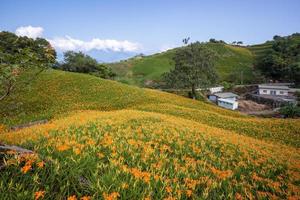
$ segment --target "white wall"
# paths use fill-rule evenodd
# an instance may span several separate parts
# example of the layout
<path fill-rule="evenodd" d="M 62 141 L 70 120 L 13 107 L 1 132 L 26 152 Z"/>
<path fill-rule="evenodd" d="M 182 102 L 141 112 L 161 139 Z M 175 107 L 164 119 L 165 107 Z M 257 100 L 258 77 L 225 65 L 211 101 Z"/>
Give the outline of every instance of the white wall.
<path fill-rule="evenodd" d="M 229 109 L 234 110 L 238 108 L 238 102 L 236 102 L 236 101 L 231 103 L 227 102 L 224 102 L 220 100 L 218 100 L 218 106 Z"/>
<path fill-rule="evenodd" d="M 288 90 L 272 89 L 265 89 L 261 88 L 263 89 L 259 89 L 259 94 L 271 95 L 271 90 L 272 91 L 275 91 L 276 94 L 272 94 L 273 95 L 287 96 L 288 94 Z"/>
<path fill-rule="evenodd" d="M 226 99 L 234 101 L 236 101 L 236 97 L 231 97 L 227 98 L 224 99 Z"/>
<path fill-rule="evenodd" d="M 209 88 L 210 93 L 211 93 L 214 94 L 212 93 L 222 92 L 224 87 L 211 87 L 213 88 Z"/>

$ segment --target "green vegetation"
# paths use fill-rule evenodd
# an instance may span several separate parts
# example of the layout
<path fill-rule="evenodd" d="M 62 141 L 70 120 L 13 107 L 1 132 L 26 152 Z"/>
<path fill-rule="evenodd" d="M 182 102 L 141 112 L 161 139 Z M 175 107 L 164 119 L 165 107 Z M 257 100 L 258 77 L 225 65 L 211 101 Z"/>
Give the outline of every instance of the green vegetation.
<path fill-rule="evenodd" d="M 128 60 L 117 63 L 113 63 L 109 64 L 117 75 L 117 80 L 126 83 L 133 85 L 143 86 L 152 85 L 153 83 L 157 83 L 161 79 L 161 75 L 166 72 L 169 72 L 174 64 L 172 59 L 175 53 L 175 50 L 169 50 L 169 51 L 162 53 L 155 54 L 150 56 L 146 56 L 137 58 L 133 58 Z"/>
<path fill-rule="evenodd" d="M 163 78 L 166 83 L 167 88 L 178 88 L 183 89 L 187 88 L 191 89 L 190 93 L 192 98 L 196 100 L 196 88 L 206 88 L 213 85 L 217 82 L 217 75 L 215 69 L 215 54 L 208 48 L 203 43 L 195 42 L 197 43 L 192 43 L 177 51 L 173 59 L 175 63 L 175 67 L 171 71 L 164 74 Z"/>
<path fill-rule="evenodd" d="M 111 78 L 115 77 L 116 74 L 112 72 L 112 70 L 108 67 L 102 64 L 100 64 L 93 58 L 81 52 L 68 51 L 64 53 L 64 59 L 63 63 L 57 63 L 54 68 L 59 69 L 66 71 L 83 73 L 87 73 L 103 78 Z"/>
<path fill-rule="evenodd" d="M 11 125 L 46 118 L 53 120 L 46 124 L 0 134 L 1 143 L 17 145 L 33 150 L 35 154 L 19 154 L 12 150 L 0 155 L 0 196 L 5 199 L 81 199 L 165 199 L 196 199 L 200 198 L 207 199 L 266 199 L 275 198 L 284 199 L 299 197 L 299 170 L 300 124 L 298 119 L 265 119 L 250 117 L 209 104 L 149 89 L 142 89 L 89 75 L 55 70 L 46 70 L 33 82 L 31 87 L 13 94 L 0 105 L 0 124 Z M 15 105 L 10 104 L 11 99 L 21 104 Z"/>
<path fill-rule="evenodd" d="M 156 83 L 160 82 L 162 78 L 162 74 L 169 71 L 174 68 L 174 63 L 171 59 L 175 56 L 176 48 L 168 51 L 152 55 L 139 58 L 133 58 L 126 61 L 122 61 L 118 63 L 109 64 L 117 75 L 118 80 L 132 85 L 145 86 L 156 86 Z M 253 58 L 252 53 L 248 49 L 243 47 L 233 46 L 221 43 L 207 43 L 207 47 L 214 51 L 217 55 L 216 66 L 217 72 L 220 78 L 220 81 L 225 81 L 239 83 L 250 83 L 255 81 L 255 77 L 253 73 Z"/>
<path fill-rule="evenodd" d="M 55 199 L 80 200 L 103 199 L 107 200 L 126 199 L 294 199 L 300 197 L 300 151 L 300 119 L 271 119 L 251 117 L 237 112 L 223 109 L 212 104 L 150 89 L 144 89 L 100 78 L 86 73 L 94 73 L 96 62 L 91 58 L 84 55 L 76 56 L 67 66 L 84 73 L 77 73 L 51 69 L 41 72 L 37 78 L 32 80 L 30 86 L 24 87 L 22 81 L 16 81 L 16 91 L 0 102 L 0 197 L 4 199 Z M 131 84 L 142 84 L 150 80 L 161 81 L 161 74 L 171 71 L 174 65 L 180 67 L 190 65 L 185 56 L 188 46 L 186 50 L 178 51 L 173 50 L 147 57 L 140 56 L 125 62 L 126 66 L 115 64 L 113 69 L 121 72 Z M 218 56 L 217 69 L 222 81 L 230 87 L 232 81 L 221 78 L 238 79 L 238 75 L 226 70 L 235 66 L 231 71 L 238 72 L 241 68 L 245 79 L 253 76 L 251 64 L 253 55 L 246 48 L 227 45 L 215 40 L 199 50 L 203 51 L 208 48 Z M 48 123 L 12 131 L 8 127 L 43 119 L 49 119 Z M 34 152 L 25 154 L 18 151 L 4 148 L 3 143 L 20 146 Z M 289 115 L 296 113 L 294 107 L 281 109 Z M 197 57 L 197 62 L 208 61 L 201 57 Z M 179 60 L 170 62 L 176 53 Z M 249 74 L 244 70 L 249 67 Z M 210 58 L 207 67 L 211 66 Z M 148 66 L 146 71 L 143 66 Z"/>
<path fill-rule="evenodd" d="M 278 36 L 274 36 L 273 40 L 261 45 L 256 45 L 249 48 L 254 54 L 256 58 L 255 64 L 255 68 L 261 71 L 263 75 L 271 79 L 279 81 L 295 82 L 298 86 L 300 83 L 300 34 L 296 33 L 289 36 L 283 37 Z"/>
<path fill-rule="evenodd" d="M 290 117 L 291 118 L 296 117 L 300 117 L 300 107 L 295 105 L 290 104 L 286 106 L 280 108 L 279 112 L 286 117 Z"/>
<path fill-rule="evenodd" d="M 207 103 L 196 101 L 175 95 L 167 93 L 125 85 L 114 81 L 106 80 L 93 76 L 83 74 L 66 72 L 55 70 L 48 70 L 40 75 L 35 81 L 33 81 L 31 86 L 15 93 L 0 104 L 0 124 L 11 126 L 36 120 L 63 117 L 67 114 L 79 110 L 93 110 L 108 111 L 124 109 L 134 109 L 157 113 L 166 114 L 191 120 L 228 130 L 235 131 L 250 136 L 272 140 L 279 141 L 286 144 L 300 145 L 299 138 L 296 133 L 300 130 L 295 124 L 297 121 L 266 119 L 258 119 L 242 115 L 237 112 L 223 109 Z"/>
<path fill-rule="evenodd" d="M 12 93 L 13 93 L 16 88 L 17 84 L 22 81 L 24 83 L 18 85 L 24 88 L 24 85 L 28 85 L 39 73 L 45 69 L 49 68 L 55 62 L 56 54 L 55 50 L 52 48 L 47 40 L 41 38 L 33 39 L 26 37 L 19 37 L 12 33 L 8 32 L 0 32 L 0 101 L 1 101 Z"/>

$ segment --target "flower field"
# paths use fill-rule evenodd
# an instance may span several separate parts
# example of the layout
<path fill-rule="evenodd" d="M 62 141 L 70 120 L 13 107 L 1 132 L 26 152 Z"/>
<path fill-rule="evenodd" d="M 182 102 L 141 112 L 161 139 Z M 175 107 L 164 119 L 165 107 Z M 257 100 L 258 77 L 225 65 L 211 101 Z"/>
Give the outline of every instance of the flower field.
<path fill-rule="evenodd" d="M 46 118 L 51 119 L 49 123 L 9 132 L 2 128 L 0 139 L 2 143 L 17 145 L 27 149 L 33 150 L 34 154 L 18 154 L 12 150 L 3 157 L 5 166 L 0 172 L 0 199 L 65 199 L 72 200 L 105 199 L 109 200 L 118 199 L 299 199 L 300 193 L 300 125 L 299 120 L 273 120 L 250 117 L 216 107 L 207 103 L 199 102 L 160 92 L 132 87 L 84 75 L 54 71 L 45 73 L 41 78 L 46 89 L 37 83 L 22 95 L 16 97 L 23 103 L 14 115 L 7 112 L 0 106 L 4 117 L 0 120 L 4 127 L 33 120 Z"/>

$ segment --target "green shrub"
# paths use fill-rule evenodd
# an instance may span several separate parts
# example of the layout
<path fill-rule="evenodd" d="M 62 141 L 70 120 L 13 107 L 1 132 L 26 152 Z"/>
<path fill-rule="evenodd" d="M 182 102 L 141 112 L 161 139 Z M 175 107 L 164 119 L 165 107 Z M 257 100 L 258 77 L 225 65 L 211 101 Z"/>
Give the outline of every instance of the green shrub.
<path fill-rule="evenodd" d="M 285 116 L 286 117 L 292 118 L 295 117 L 300 117 L 300 107 L 297 106 L 292 104 L 289 104 L 289 105 L 282 107 L 279 112 Z"/>

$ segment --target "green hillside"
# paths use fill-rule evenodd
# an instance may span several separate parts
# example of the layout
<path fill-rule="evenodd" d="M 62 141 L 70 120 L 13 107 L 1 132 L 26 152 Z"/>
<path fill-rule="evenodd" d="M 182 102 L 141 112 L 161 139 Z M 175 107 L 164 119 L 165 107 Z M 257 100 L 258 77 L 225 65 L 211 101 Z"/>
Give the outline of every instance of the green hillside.
<path fill-rule="evenodd" d="M 16 145 L 32 150 L 34 154 L 20 154 L 15 151 L 8 151 L 6 155 L 0 154 L 0 195 L 2 199 L 80 199 L 84 200 L 99 199 L 111 200 L 122 199 L 265 199 L 277 198 L 281 199 L 296 198 L 300 195 L 299 184 L 300 144 L 299 135 L 300 126 L 299 119 L 267 119 L 251 117 L 220 108 L 214 105 L 158 91 L 140 88 L 102 79 L 89 75 L 51 70 L 44 72 L 29 87 L 15 93 L 0 105 L 0 123 L 8 126 L 40 119 L 50 119 L 48 123 L 14 131 L 0 130 L 0 143 Z"/>
<path fill-rule="evenodd" d="M 111 111 L 123 109 L 131 109 L 177 116 L 229 130 L 238 131 L 243 134 L 255 137 L 279 140 L 284 143 L 299 144 L 299 138 L 294 135 L 294 123 L 297 121 L 289 120 L 259 119 L 240 114 L 236 112 L 220 108 L 212 104 L 202 102 L 155 90 L 144 89 L 88 75 L 77 73 L 66 72 L 55 70 L 49 70 L 44 72 L 27 88 L 16 92 L 0 105 L 0 123 L 9 126 L 25 123 L 36 120 L 45 119 L 51 119 L 61 117 L 78 110 L 88 110 Z M 256 123 L 261 123 L 263 127 L 259 128 Z M 285 138 L 287 134 L 291 134 L 291 138 Z M 271 126 L 271 129 L 264 128 Z M 279 130 L 274 130 L 275 126 Z M 289 128 L 287 131 L 285 127 Z"/>
<path fill-rule="evenodd" d="M 147 86 L 161 80 L 161 76 L 164 72 L 168 72 L 174 65 L 172 58 L 174 56 L 176 49 L 173 49 L 166 52 L 156 54 L 139 58 L 133 58 L 126 61 L 122 61 L 118 63 L 109 64 L 118 75 L 118 79 L 116 80 L 134 85 L 143 86 Z M 241 47 L 222 44 L 212 43 L 208 43 L 209 48 L 216 52 L 217 56 L 217 60 L 216 65 L 217 71 L 220 77 L 220 81 L 226 81 L 240 83 L 241 81 L 241 73 L 244 83 L 250 83 L 254 79 L 253 72 L 253 57 L 251 52 L 247 48 Z"/>
<path fill-rule="evenodd" d="M 272 46 L 274 42 L 274 40 L 272 40 L 264 43 L 255 45 L 250 45 L 252 46 L 247 47 L 253 54 L 255 56 L 262 56 L 270 50 L 271 50 Z M 289 37 L 292 41 L 292 43 L 296 44 L 300 44 L 300 35 L 298 34 L 293 34 L 285 37 Z"/>

